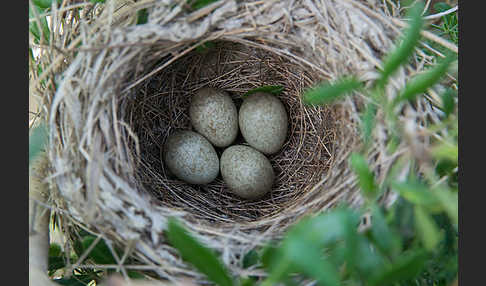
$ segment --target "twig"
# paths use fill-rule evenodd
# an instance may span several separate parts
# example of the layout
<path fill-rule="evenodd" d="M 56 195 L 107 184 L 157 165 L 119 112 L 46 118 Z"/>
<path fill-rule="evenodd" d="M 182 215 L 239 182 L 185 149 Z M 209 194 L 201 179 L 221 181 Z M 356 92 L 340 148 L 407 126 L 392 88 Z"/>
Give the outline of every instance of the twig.
<path fill-rule="evenodd" d="M 440 13 L 435 14 L 427 16 L 422 19 L 427 20 L 428 20 L 440 18 L 443 16 L 450 14 L 457 11 L 458 10 L 458 6 L 456 4 L 456 6 L 452 8 L 447 10 Z"/>
<path fill-rule="evenodd" d="M 49 226 L 50 210 L 45 208 L 40 211 L 40 206 L 37 201 L 45 202 L 48 197 L 48 186 L 44 181 L 47 169 L 47 155 L 43 151 L 35 160 L 29 171 L 29 197 L 34 198 L 29 203 L 30 229 L 35 230 L 29 232 L 29 285 L 56 285 L 47 278 L 48 263 L 49 239 Z"/>
<path fill-rule="evenodd" d="M 422 29 L 421 34 L 422 36 L 443 46 L 456 53 L 458 53 L 458 46 L 428 31 Z M 409 25 L 399 19 L 393 18 L 392 20 L 395 24 L 404 28 L 408 26 Z"/>

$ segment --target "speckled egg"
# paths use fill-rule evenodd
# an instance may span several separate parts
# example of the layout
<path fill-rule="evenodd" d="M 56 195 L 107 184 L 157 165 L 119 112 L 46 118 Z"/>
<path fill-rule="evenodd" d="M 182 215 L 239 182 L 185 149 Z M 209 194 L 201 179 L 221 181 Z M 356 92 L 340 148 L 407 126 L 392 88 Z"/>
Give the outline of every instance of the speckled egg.
<path fill-rule="evenodd" d="M 231 144 L 236 138 L 238 131 L 238 125 L 237 108 L 229 95 L 224 91 L 211 88 L 204 88 L 197 91 L 195 95 L 192 99 L 189 111 L 191 122 L 195 130 L 208 139 L 214 146 L 221 147 L 225 147 Z"/>
<path fill-rule="evenodd" d="M 260 198 L 270 191 L 274 181 L 275 175 L 271 163 L 263 154 L 251 147 L 242 145 L 233 145 L 225 150 L 221 156 L 220 165 L 221 174 L 230 191 L 242 198 L 252 200 Z"/>
<path fill-rule="evenodd" d="M 188 183 L 195 184 L 205 184 L 214 180 L 217 176 L 219 172 L 219 160 L 216 151 L 209 141 L 201 135 L 192 131 L 177 131 L 168 137 L 164 146 L 162 157 L 169 170 L 178 178 Z"/>
<path fill-rule="evenodd" d="M 249 145 L 265 154 L 273 154 L 280 150 L 286 138 L 288 125 L 288 117 L 283 103 L 276 97 L 270 94 L 261 92 L 257 92 L 248 96 L 244 101 L 239 111 L 239 125 L 242 135 Z"/>

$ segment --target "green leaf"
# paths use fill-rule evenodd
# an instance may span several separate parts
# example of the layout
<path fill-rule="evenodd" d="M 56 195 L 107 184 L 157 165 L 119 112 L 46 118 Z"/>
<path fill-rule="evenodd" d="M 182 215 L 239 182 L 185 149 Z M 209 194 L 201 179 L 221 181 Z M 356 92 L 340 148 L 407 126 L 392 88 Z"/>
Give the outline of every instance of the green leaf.
<path fill-rule="evenodd" d="M 414 209 L 415 219 L 415 225 L 418 233 L 423 244 L 428 251 L 433 252 L 436 248 L 441 238 L 438 227 L 437 226 L 429 214 L 420 206 L 416 206 Z"/>
<path fill-rule="evenodd" d="M 339 273 L 337 267 L 332 264 L 326 259 L 324 258 L 323 249 L 311 241 L 307 241 L 305 238 L 295 237 L 295 238 L 287 240 L 283 247 L 286 255 L 297 270 L 311 278 L 315 279 L 320 282 L 321 285 L 334 286 L 340 285 L 339 280 Z"/>
<path fill-rule="evenodd" d="M 34 60 L 35 62 L 35 58 L 34 57 L 32 48 L 29 47 L 29 56 L 33 62 Z"/>
<path fill-rule="evenodd" d="M 139 25 L 147 23 L 148 19 L 148 12 L 146 8 L 137 11 L 137 25 Z"/>
<path fill-rule="evenodd" d="M 437 2 L 439 3 L 435 3 L 433 7 L 436 12 L 439 13 L 443 12 L 452 8 L 450 5 L 444 2 Z"/>
<path fill-rule="evenodd" d="M 284 89 L 284 87 L 279 85 L 267 85 L 269 86 L 264 86 L 252 89 L 244 94 L 242 97 L 245 97 L 252 94 L 259 92 L 269 93 L 275 95 L 279 95 Z"/>
<path fill-rule="evenodd" d="M 34 37 L 34 42 L 37 44 L 41 43 L 40 42 L 40 34 L 38 26 L 36 22 L 29 22 L 29 30 Z M 30 13 L 30 8 L 29 11 Z"/>
<path fill-rule="evenodd" d="M 457 192 L 455 193 L 447 189 L 439 189 L 434 192 L 438 201 L 439 201 L 445 211 L 451 220 L 453 224 L 457 227 L 458 223 L 458 196 Z"/>
<path fill-rule="evenodd" d="M 386 146 L 387 151 L 391 154 L 396 152 L 397 148 L 399 147 L 400 141 L 399 137 L 393 132 L 392 133 L 390 137 Z"/>
<path fill-rule="evenodd" d="M 449 160 L 457 164 L 458 160 L 458 146 L 456 145 L 452 145 L 447 143 L 443 143 L 432 148 L 432 155 L 436 158 L 440 160 L 440 159 L 444 159 Z"/>
<path fill-rule="evenodd" d="M 333 246 L 338 243 L 345 245 L 342 255 L 348 264 L 352 265 L 356 257 L 357 237 L 356 226 L 359 220 L 358 216 L 349 209 L 341 208 L 336 208 L 331 212 L 314 217 L 304 219 L 292 227 L 285 237 L 280 248 L 269 247 L 265 248 L 262 257 L 262 262 L 265 267 L 270 269 L 270 276 L 264 281 L 262 285 L 273 285 L 280 281 L 286 279 L 291 272 L 299 272 L 318 280 L 325 285 L 337 285 L 334 283 L 339 283 L 339 273 L 336 266 L 331 262 L 333 258 L 325 259 L 324 254 L 324 249 Z"/>
<path fill-rule="evenodd" d="M 303 102 L 308 105 L 322 105 L 331 103 L 336 100 L 339 99 L 345 95 L 349 94 L 353 91 L 355 91 L 362 87 L 362 84 L 356 79 L 352 77 L 344 78 L 334 83 L 325 83 L 321 84 L 316 87 L 309 90 L 304 93 L 303 98 Z"/>
<path fill-rule="evenodd" d="M 91 251 L 88 255 L 88 259 L 89 258 L 93 259 L 94 262 L 98 264 L 116 264 L 116 261 L 111 251 L 108 247 L 103 239 L 102 239 L 98 241 L 98 242 Z M 95 241 L 96 237 L 91 235 L 83 238 L 82 244 L 83 246 L 83 250 L 86 251 L 94 241 Z"/>
<path fill-rule="evenodd" d="M 243 259 L 243 267 L 246 268 L 247 268 L 258 263 L 259 259 L 259 256 L 257 251 L 253 249 L 246 253 Z"/>
<path fill-rule="evenodd" d="M 336 246 L 336 244 L 344 244 L 345 248 L 343 255 L 348 264 L 353 264 L 355 259 L 355 252 L 357 240 L 357 231 L 356 226 L 358 225 L 359 219 L 358 215 L 347 208 L 339 207 L 331 212 L 317 216 L 311 219 L 301 221 L 301 222 L 291 229 L 287 236 L 287 240 L 302 240 L 307 241 L 308 244 L 316 244 L 323 248 L 328 248 Z"/>
<path fill-rule="evenodd" d="M 367 145 L 368 146 L 371 141 L 372 137 L 372 133 L 375 126 L 375 118 L 377 110 L 376 106 L 372 103 L 368 103 L 362 117 L 362 126 L 363 134 L 365 145 Z"/>
<path fill-rule="evenodd" d="M 425 252 L 419 250 L 414 252 L 413 252 L 406 255 L 402 255 L 398 257 L 397 261 L 390 266 L 386 268 L 377 275 L 369 279 L 369 286 L 392 285 L 397 282 L 416 277 L 419 273 L 423 270 L 427 256 Z"/>
<path fill-rule="evenodd" d="M 314 243 L 325 246 L 350 237 L 356 234 L 356 226 L 360 220 L 357 214 L 346 208 L 337 208 L 332 211 L 309 219 L 304 219 L 292 228 L 288 234 L 288 237 L 296 236 L 305 237 L 309 237 L 312 241 Z M 349 248 L 353 248 L 351 244 Z"/>
<path fill-rule="evenodd" d="M 457 170 L 453 171 L 458 167 L 457 162 L 455 162 L 449 159 L 439 159 L 435 168 L 435 170 L 436 174 L 440 177 L 449 176 L 447 180 L 448 186 L 452 188 L 457 188 L 458 182 L 458 174 Z"/>
<path fill-rule="evenodd" d="M 38 6 L 38 7 L 43 9 L 50 8 L 51 8 L 52 2 L 52 0 L 33 0 L 34 5 Z M 62 4 L 62 0 L 57 0 L 58 5 L 59 4 Z"/>
<path fill-rule="evenodd" d="M 433 212 L 442 210 L 441 205 L 428 186 L 416 181 L 401 182 L 403 183 L 393 182 L 392 184 L 393 188 L 404 198 L 412 203 L 417 205 L 426 207 Z"/>
<path fill-rule="evenodd" d="M 196 47 L 195 50 L 200 53 L 205 53 L 212 49 L 216 46 L 214 42 L 209 41 L 201 44 Z"/>
<path fill-rule="evenodd" d="M 107 1 L 105 0 L 90 0 L 91 3 L 104 3 Z"/>
<path fill-rule="evenodd" d="M 417 95 L 423 93 L 430 87 L 437 83 L 441 78 L 445 74 L 449 68 L 451 63 L 456 59 L 452 54 L 450 54 L 447 56 L 432 68 L 431 68 L 426 71 L 421 73 L 410 80 L 406 85 L 399 97 L 397 97 L 396 102 L 404 100 L 414 100 Z"/>
<path fill-rule="evenodd" d="M 401 250 L 401 242 L 399 238 L 393 231 L 386 222 L 383 214 L 381 210 L 377 205 L 373 205 L 371 209 L 371 229 L 369 230 L 371 239 L 374 243 L 383 253 L 387 254 L 387 256 L 396 257 Z"/>
<path fill-rule="evenodd" d="M 35 41 L 38 45 L 40 42 L 41 33 L 40 30 L 42 30 L 42 33 L 46 42 L 49 42 L 49 38 L 50 32 L 45 15 L 44 17 L 39 17 L 39 21 L 35 21 L 29 22 L 29 29 L 34 36 L 35 40 Z M 35 15 L 29 5 L 29 19 L 35 18 Z M 38 16 L 44 12 L 37 6 L 33 6 L 36 11 Z M 39 29 L 39 25 L 38 22 L 40 22 L 41 27 Z"/>
<path fill-rule="evenodd" d="M 449 88 L 442 94 L 442 110 L 444 111 L 446 119 L 447 118 L 448 118 L 450 114 L 454 112 L 455 107 L 455 103 L 454 98 L 455 92 L 453 89 Z"/>
<path fill-rule="evenodd" d="M 192 3 L 191 7 L 193 10 L 197 10 L 202 8 L 214 2 L 219 1 L 217 0 L 197 0 Z"/>
<path fill-rule="evenodd" d="M 439 27 L 443 33 L 444 34 L 448 34 L 451 40 L 456 44 L 458 44 L 458 30 L 457 11 L 452 13 L 445 15 L 442 17 L 443 23 L 441 27 Z M 435 9 L 437 13 L 443 12 L 452 8 L 451 6 L 446 3 L 442 2 L 441 2 L 434 4 L 434 9 Z"/>
<path fill-rule="evenodd" d="M 373 246 L 370 242 L 366 237 L 360 235 L 357 240 L 357 244 L 356 255 L 360 259 L 356 259 L 355 267 L 358 272 L 364 277 L 369 277 L 373 275 L 377 275 L 377 274 L 384 266 L 384 258 L 375 250 Z"/>
<path fill-rule="evenodd" d="M 366 160 L 363 156 L 357 153 L 352 153 L 350 157 L 350 164 L 352 168 L 357 175 L 359 180 L 360 186 L 365 196 L 369 199 L 373 199 L 376 195 L 377 186 L 375 182 L 375 178 L 374 175 L 370 169 Z"/>
<path fill-rule="evenodd" d="M 144 279 L 145 277 L 145 276 L 136 271 L 133 271 L 129 270 L 128 272 L 127 270 L 127 275 L 132 279 Z"/>
<path fill-rule="evenodd" d="M 276 260 L 279 258 L 278 248 L 273 245 L 277 242 L 271 242 L 264 247 L 263 246 L 261 257 L 261 261 L 263 265 L 264 268 L 269 270 L 273 268 Z"/>
<path fill-rule="evenodd" d="M 190 235 L 187 232 L 175 219 L 171 218 L 168 223 L 167 239 L 179 252 L 184 260 L 195 266 L 199 271 L 207 276 L 213 282 L 220 286 L 233 285 L 233 283 L 229 275 L 227 270 L 224 266 L 212 251 L 202 245 Z"/>
<path fill-rule="evenodd" d="M 267 246 L 264 250 L 262 257 L 262 262 L 265 268 L 269 273 L 267 279 L 260 285 L 265 286 L 265 285 L 269 286 L 273 285 L 287 278 L 292 267 L 291 263 L 285 255 L 282 248 L 276 248 L 271 246 Z"/>
<path fill-rule="evenodd" d="M 385 86 L 390 76 L 398 69 L 400 65 L 404 64 L 407 60 L 412 54 L 420 38 L 420 32 L 422 28 L 423 24 L 423 20 L 421 14 L 423 10 L 423 3 L 419 2 L 411 7 L 409 11 L 408 16 L 410 19 L 410 23 L 407 29 L 406 29 L 402 38 L 402 42 L 385 58 L 383 66 L 383 71 L 381 72 L 381 76 L 377 83 L 381 87 Z"/>
<path fill-rule="evenodd" d="M 49 256 L 48 259 L 48 269 L 49 273 L 52 273 L 57 270 L 60 269 L 64 268 L 66 265 L 65 257 L 57 256 Z"/>
<path fill-rule="evenodd" d="M 397 231 L 398 234 L 402 243 L 401 248 L 406 251 L 410 245 L 414 240 L 415 236 L 414 219 L 414 205 L 400 196 L 393 205 L 392 210 L 388 213 L 387 220 L 392 228 Z"/>
<path fill-rule="evenodd" d="M 49 249 L 49 256 L 52 257 L 57 257 L 62 255 L 62 249 L 60 245 L 56 243 L 51 243 Z"/>
<path fill-rule="evenodd" d="M 82 240 L 76 239 L 73 243 L 73 249 L 75 253 L 78 257 L 81 257 L 83 253 L 83 247 Z"/>
<path fill-rule="evenodd" d="M 248 277 L 250 278 L 245 278 L 240 281 L 239 285 L 242 286 L 251 286 L 255 285 L 256 282 L 254 278 Z"/>
<path fill-rule="evenodd" d="M 46 124 L 42 123 L 33 129 L 31 134 L 29 137 L 29 164 L 31 163 L 33 159 L 35 159 L 37 155 L 38 156 L 40 152 L 44 150 L 45 145 L 47 141 L 48 134 Z"/>

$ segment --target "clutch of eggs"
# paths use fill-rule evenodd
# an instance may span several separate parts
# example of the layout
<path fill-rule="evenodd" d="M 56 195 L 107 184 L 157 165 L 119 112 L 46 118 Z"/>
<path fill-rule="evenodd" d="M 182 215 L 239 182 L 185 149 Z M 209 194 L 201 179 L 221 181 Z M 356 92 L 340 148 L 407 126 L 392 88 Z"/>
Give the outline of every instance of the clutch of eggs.
<path fill-rule="evenodd" d="M 265 154 L 273 154 L 280 150 L 286 138 L 288 125 L 288 117 L 284 106 L 278 98 L 268 93 L 259 92 L 252 94 L 245 98 L 238 114 L 237 109 L 230 96 L 224 91 L 212 88 L 204 88 L 197 91 L 192 100 L 189 110 L 190 120 L 196 132 L 190 131 L 178 131 L 171 135 L 164 146 L 162 157 L 168 168 L 177 178 L 192 184 L 206 184 L 214 180 L 220 171 L 223 179 L 231 192 L 242 198 L 252 200 L 260 198 L 270 191 L 274 181 L 275 175 L 271 164 Z M 250 146 L 238 145 L 230 146 L 237 137 L 239 129 L 242 135 Z M 219 160 L 213 145 L 217 147 L 226 147 Z"/>

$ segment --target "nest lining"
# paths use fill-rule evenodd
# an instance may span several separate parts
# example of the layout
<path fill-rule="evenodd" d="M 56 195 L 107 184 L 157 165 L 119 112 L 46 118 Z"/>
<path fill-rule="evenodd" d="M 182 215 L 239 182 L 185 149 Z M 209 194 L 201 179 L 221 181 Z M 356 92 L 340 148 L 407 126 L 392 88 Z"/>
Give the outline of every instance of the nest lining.
<path fill-rule="evenodd" d="M 358 1 L 326 1 L 276 1 L 272 4 L 226 1 L 201 17 L 183 14 L 176 17 L 173 12 L 178 6 L 168 6 L 160 2 L 150 3 L 148 24 L 121 28 L 103 27 L 91 34 L 82 29 L 85 50 L 81 50 L 64 73 L 55 97 L 48 103 L 50 132 L 49 157 L 52 167 L 52 181 L 59 191 L 54 197 L 55 204 L 65 209 L 76 223 L 122 245 L 134 245 L 135 255 L 153 267 L 160 277 L 169 278 L 186 273 L 198 277 L 165 242 L 164 233 L 168 216 L 178 217 L 204 244 L 221 253 L 224 262 L 235 274 L 243 271 L 241 261 L 247 251 L 272 239 L 278 239 L 287 228 L 304 216 L 327 210 L 342 200 L 355 206 L 361 203 L 356 177 L 347 164 L 348 155 L 360 144 L 358 132 L 361 95 L 350 97 L 333 106 L 317 108 L 303 106 L 299 96 L 305 88 L 323 80 L 333 80 L 345 75 L 354 74 L 366 81 L 376 78 L 376 62 L 387 51 L 396 35 L 382 17 L 370 16 L 369 8 Z M 241 102 L 241 95 L 251 89 L 263 85 L 280 85 L 285 88 L 280 97 L 289 113 L 290 133 L 282 150 L 270 158 L 278 176 L 272 192 L 264 199 L 252 202 L 243 201 L 227 192 L 221 178 L 206 186 L 195 187 L 170 178 L 161 163 L 160 148 L 168 135 L 176 129 L 190 129 L 187 108 L 192 94 L 201 87 L 212 86 L 228 91 L 236 103 Z M 368 157 L 379 181 L 383 178 L 393 160 L 403 153 L 404 146 L 400 146 L 395 154 L 386 153 L 387 129 L 378 119 L 372 148 Z M 405 83 L 408 71 L 404 68 L 395 76 L 390 96 Z M 205 52 L 198 52 L 194 48 L 203 41 L 215 41 L 216 45 Z M 403 112 L 415 122 L 433 113 Z M 385 193 L 383 202 L 393 201 L 393 196 Z M 374 1 L 368 1 L 370 6 L 379 11 Z"/>
<path fill-rule="evenodd" d="M 280 57 L 260 50 L 229 42 L 216 42 L 208 50 L 194 51 L 170 65 L 159 74 L 150 78 L 143 82 L 134 99 L 127 103 L 126 120 L 137 135 L 141 153 L 140 164 L 137 170 L 137 181 L 143 183 L 143 188 L 149 192 L 165 206 L 185 210 L 197 219 L 207 220 L 211 223 L 251 222 L 264 217 L 276 216 L 297 201 L 300 196 L 322 179 L 331 162 L 333 146 L 336 139 L 336 113 L 329 107 L 305 107 L 300 100 L 300 94 L 315 81 L 308 72 Z M 177 129 L 191 130 L 191 124 L 187 113 L 193 93 L 200 88 L 209 87 L 218 88 L 229 92 L 238 108 L 241 104 L 243 94 L 252 89 L 267 85 L 279 85 L 284 87 L 283 92 L 277 96 L 284 103 L 289 116 L 289 126 L 288 135 L 283 147 L 278 153 L 268 156 L 276 173 L 276 180 L 270 193 L 262 199 L 251 201 L 241 199 L 231 193 L 220 176 L 214 181 L 206 185 L 198 186 L 187 184 L 168 175 L 159 155 L 167 137 Z M 233 144 L 246 144 L 240 134 Z M 216 148 L 219 157 L 225 148 Z"/>

